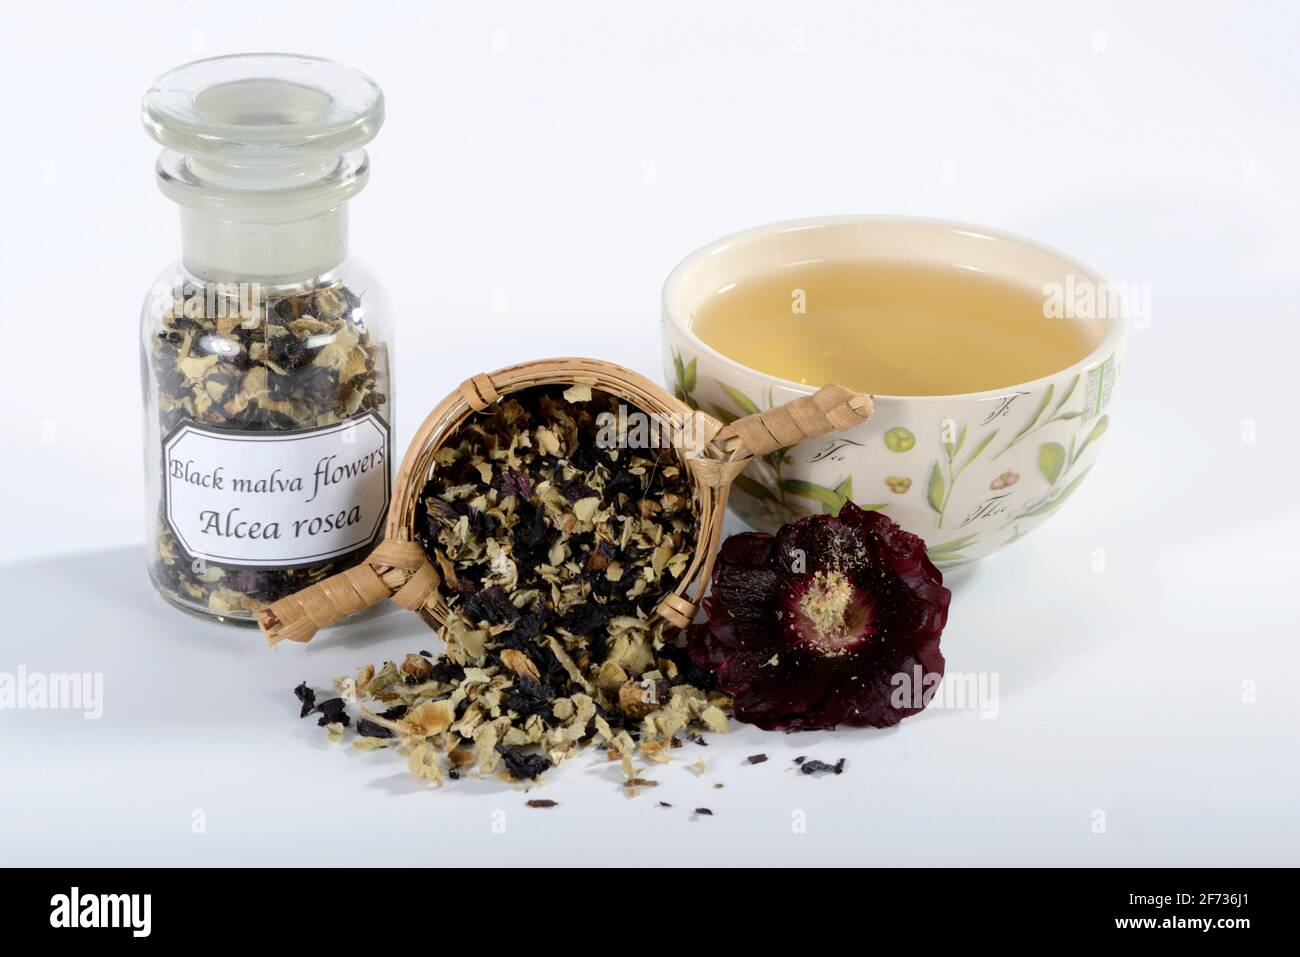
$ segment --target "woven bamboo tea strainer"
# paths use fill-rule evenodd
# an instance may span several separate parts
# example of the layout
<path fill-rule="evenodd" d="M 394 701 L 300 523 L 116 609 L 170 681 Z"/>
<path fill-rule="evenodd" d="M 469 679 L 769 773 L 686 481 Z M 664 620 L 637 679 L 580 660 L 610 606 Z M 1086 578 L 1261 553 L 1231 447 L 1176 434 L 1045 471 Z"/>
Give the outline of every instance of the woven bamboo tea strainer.
<path fill-rule="evenodd" d="M 698 537 L 690 562 L 675 588 L 659 601 L 652 616 L 680 628 L 690 623 L 707 586 L 722 529 L 729 487 L 752 458 L 827 433 L 852 427 L 871 416 L 872 399 L 832 384 L 814 394 L 725 425 L 706 413 L 694 410 L 641 375 L 607 362 L 574 357 L 530 362 L 471 377 L 434 408 L 415 435 L 398 471 L 383 540 L 361 564 L 273 603 L 261 612 L 258 620 L 269 641 L 309 641 L 318 629 L 387 599 L 418 613 L 430 627 L 441 628 L 451 613 L 441 591 L 441 576 L 416 539 L 421 491 L 433 473 L 435 453 L 467 422 L 513 392 L 538 386 L 584 384 L 611 395 L 645 413 L 681 425 L 666 432 L 673 437 L 675 453 L 689 474 L 699 522 Z"/>

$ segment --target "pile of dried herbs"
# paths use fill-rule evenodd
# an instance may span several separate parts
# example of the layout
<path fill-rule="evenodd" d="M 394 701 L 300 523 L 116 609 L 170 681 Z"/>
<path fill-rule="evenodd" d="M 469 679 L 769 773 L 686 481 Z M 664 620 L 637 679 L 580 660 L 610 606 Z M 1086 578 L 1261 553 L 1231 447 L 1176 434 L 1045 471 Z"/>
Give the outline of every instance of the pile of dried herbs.
<path fill-rule="evenodd" d="M 655 606 L 679 581 L 694 554 L 699 518 L 688 474 L 671 449 L 629 447 L 627 424 L 635 415 L 620 415 L 616 398 L 581 385 L 520 391 L 464 424 L 437 456 L 434 476 L 421 493 L 421 544 L 440 571 L 451 617 L 443 631 L 445 651 L 436 658 L 425 651 L 335 681 L 339 696 L 320 703 L 305 684 L 297 689 L 304 717 L 313 713 L 336 741 L 354 729 L 358 748 L 395 747 L 405 754 L 413 775 L 441 784 L 445 777 L 502 772 L 512 780 L 531 780 L 588 743 L 597 743 L 634 778 L 633 758 L 662 762 L 692 727 L 725 731 L 730 700 L 714 691 L 710 674 L 694 665 L 662 620 L 648 621 Z"/>
<path fill-rule="evenodd" d="M 383 347 L 373 341 L 362 316 L 359 297 L 340 282 L 268 294 L 260 302 L 222 302 L 214 309 L 210 299 L 239 294 L 218 284 L 206 284 L 203 296 L 178 292 L 160 317 L 161 326 L 150 347 L 150 368 L 157 387 L 161 432 L 164 437 L 183 422 L 239 431 L 293 430 L 331 425 L 367 410 L 386 410 L 387 359 Z M 183 604 L 197 604 L 216 612 L 251 619 L 265 605 L 357 563 L 375 543 L 318 565 L 288 569 L 227 568 L 195 559 L 184 551 L 160 512 L 150 573 L 163 591 Z"/>

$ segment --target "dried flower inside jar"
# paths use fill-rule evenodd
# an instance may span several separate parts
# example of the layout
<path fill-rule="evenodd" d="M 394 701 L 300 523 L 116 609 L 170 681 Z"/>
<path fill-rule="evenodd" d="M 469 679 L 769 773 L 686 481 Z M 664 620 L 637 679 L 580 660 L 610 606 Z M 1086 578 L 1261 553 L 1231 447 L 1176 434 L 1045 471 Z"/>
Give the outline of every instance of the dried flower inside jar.
<path fill-rule="evenodd" d="M 153 580 L 168 598 L 225 616 L 249 617 L 274 600 L 355 564 L 376 542 L 387 501 L 387 349 L 376 343 L 363 320 L 359 297 L 340 282 L 251 303 L 227 296 L 201 296 L 208 308 L 195 307 L 196 287 L 178 290 L 159 317 L 159 327 L 150 344 L 149 368 L 156 390 L 162 457 L 158 467 L 166 487 L 157 516 Z M 354 488 L 344 509 L 312 509 L 315 502 L 338 501 L 335 473 L 341 468 Z M 210 543 L 195 555 L 182 534 L 203 541 L 223 539 L 230 562 L 210 557 Z M 284 443 L 251 443 L 249 433 L 294 432 Z M 311 554 L 298 544 L 315 551 L 343 550 L 321 561 L 294 564 L 295 554 Z M 284 555 L 287 565 L 242 565 L 242 561 Z M 262 500 L 267 506 L 239 505 L 247 499 Z"/>

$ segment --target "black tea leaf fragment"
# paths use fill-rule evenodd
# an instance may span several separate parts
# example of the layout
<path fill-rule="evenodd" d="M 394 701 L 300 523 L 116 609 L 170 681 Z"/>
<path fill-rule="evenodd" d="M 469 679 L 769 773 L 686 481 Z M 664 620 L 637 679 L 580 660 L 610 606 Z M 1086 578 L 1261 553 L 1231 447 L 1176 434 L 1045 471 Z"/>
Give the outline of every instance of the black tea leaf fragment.
<path fill-rule="evenodd" d="M 833 764 L 828 763 L 818 760 L 807 760 L 801 764 L 801 772 L 806 775 L 827 772 L 837 775 L 842 774 L 847 759 L 841 758 Z"/>
<path fill-rule="evenodd" d="M 364 737 L 379 738 L 391 738 L 395 737 L 394 731 L 386 727 L 368 719 L 360 719 L 357 724 L 357 733 Z"/>
<path fill-rule="evenodd" d="M 301 705 L 300 714 L 300 719 L 306 717 L 315 709 L 315 692 L 307 686 L 304 680 L 300 685 L 294 688 L 294 693 Z"/>
<path fill-rule="evenodd" d="M 341 724 L 346 727 L 350 724 L 350 718 L 345 709 L 346 705 L 343 699 L 338 696 L 324 701 L 318 704 L 314 710 L 322 716 L 318 721 L 318 725 L 323 727 L 335 723 Z"/>
<path fill-rule="evenodd" d="M 552 767 L 551 761 L 544 755 L 539 753 L 526 753 L 518 748 L 502 745 L 497 745 L 496 750 L 501 756 L 508 770 L 514 778 L 522 780 L 535 778 Z"/>

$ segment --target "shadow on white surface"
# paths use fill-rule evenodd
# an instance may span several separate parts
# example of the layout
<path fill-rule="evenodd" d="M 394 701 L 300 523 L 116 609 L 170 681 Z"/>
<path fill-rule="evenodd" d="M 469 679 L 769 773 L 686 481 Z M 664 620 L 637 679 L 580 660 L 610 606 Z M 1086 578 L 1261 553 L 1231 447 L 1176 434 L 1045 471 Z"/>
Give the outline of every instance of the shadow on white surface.
<path fill-rule="evenodd" d="M 233 646 L 250 645 L 264 651 L 266 644 L 255 626 L 211 622 L 173 607 L 157 594 L 147 574 L 145 546 L 139 545 L 45 558 L 30 562 L 0 564 L 0 587 L 17 613 L 46 630 L 66 625 L 112 630 L 117 623 L 151 624 L 180 640 L 196 638 Z M 391 638 L 428 639 L 436 643 L 436 635 L 415 615 L 387 602 L 322 631 L 303 648 L 308 655 L 325 649 L 373 647 L 376 641 Z"/>

